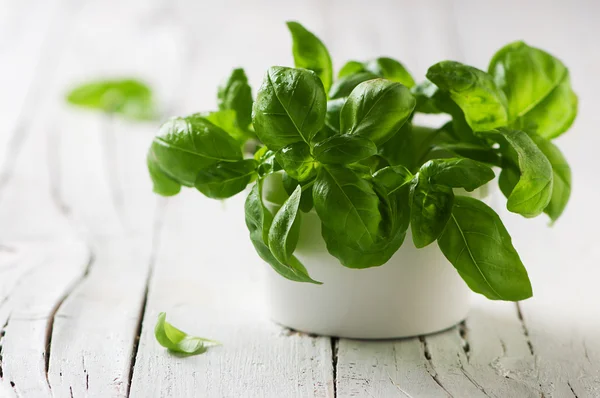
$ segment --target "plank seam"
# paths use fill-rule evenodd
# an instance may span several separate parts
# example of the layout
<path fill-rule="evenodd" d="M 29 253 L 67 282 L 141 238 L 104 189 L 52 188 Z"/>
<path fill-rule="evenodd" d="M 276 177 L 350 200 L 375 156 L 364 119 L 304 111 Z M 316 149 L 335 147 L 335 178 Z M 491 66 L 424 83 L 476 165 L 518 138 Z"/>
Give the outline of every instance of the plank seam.
<path fill-rule="evenodd" d="M 130 397 L 135 367 L 139 350 L 139 345 L 143 327 L 143 322 L 145 318 L 146 309 L 148 300 L 150 284 L 153 276 L 160 243 L 160 234 L 163 224 L 163 219 L 168 198 L 159 198 L 156 213 L 155 220 L 153 224 L 152 249 L 150 256 L 148 273 L 146 279 L 144 292 L 134 339 L 134 345 L 132 350 L 126 397 Z"/>
<path fill-rule="evenodd" d="M 0 330 L 0 380 L 4 379 L 3 378 L 3 355 L 2 357 L 3 348 L 2 344 L 6 331 L 5 331 L 10 319 L 10 315 L 9 314 L 5 323 Z"/>
<path fill-rule="evenodd" d="M 331 344 L 332 360 L 332 368 L 333 390 L 333 396 L 337 398 L 337 369 L 339 353 L 339 337 L 331 337 L 330 340 Z"/>
<path fill-rule="evenodd" d="M 419 340 L 421 344 L 423 350 L 423 354 L 427 362 L 426 370 L 435 383 L 447 393 L 449 397 L 453 398 L 453 396 L 444 386 L 439 379 L 439 378 L 432 361 L 432 357 L 425 336 L 419 336 Z"/>
<path fill-rule="evenodd" d="M 90 254 L 88 259 L 88 263 L 83 273 L 67 290 L 64 295 L 60 298 L 50 314 L 48 318 L 48 322 L 46 328 L 45 350 L 44 352 L 46 381 L 50 390 L 51 388 L 49 377 L 49 371 L 52 337 L 56 314 L 59 310 L 61 306 L 76 289 L 78 286 L 86 280 L 92 268 L 95 261 L 95 255 L 90 249 Z"/>

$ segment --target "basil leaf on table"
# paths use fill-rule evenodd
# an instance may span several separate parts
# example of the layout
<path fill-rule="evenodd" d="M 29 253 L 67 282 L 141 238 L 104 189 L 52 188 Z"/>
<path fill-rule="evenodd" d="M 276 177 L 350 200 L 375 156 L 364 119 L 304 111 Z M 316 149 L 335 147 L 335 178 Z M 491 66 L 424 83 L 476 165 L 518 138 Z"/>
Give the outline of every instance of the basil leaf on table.
<path fill-rule="evenodd" d="M 377 153 L 377 147 L 371 140 L 359 136 L 351 135 L 336 135 L 315 145 L 314 150 L 314 155 L 317 160 L 324 164 L 347 164 L 354 163 L 374 155 Z"/>
<path fill-rule="evenodd" d="M 359 84 L 351 93 L 347 99 L 341 111 L 340 129 L 343 134 L 356 135 L 367 138 L 379 145 L 390 139 L 402 126 L 409 118 L 415 106 L 416 102 L 409 89 L 399 83 L 392 82 L 382 79 L 376 79 Z"/>
<path fill-rule="evenodd" d="M 101 80 L 85 83 L 71 90 L 67 95 L 67 101 L 74 105 L 91 109 L 94 109 L 109 113 L 115 113 L 130 119 L 139 120 L 150 120 L 155 117 L 155 113 L 152 95 L 152 90 L 144 83 L 140 81 L 132 79 L 124 79 L 122 80 Z"/>
<path fill-rule="evenodd" d="M 379 237 L 379 229 L 382 218 L 379 208 L 380 200 L 369 183 L 350 169 L 340 166 L 323 166 L 319 170 L 313 189 L 313 199 L 315 208 L 324 226 L 338 235 L 341 241 L 360 250 L 366 250 L 375 244 Z"/>
<path fill-rule="evenodd" d="M 507 203 L 507 209 L 512 212 L 517 213 L 529 218 L 541 214 L 548 205 L 552 197 L 553 185 L 553 171 L 552 166 L 548 159 L 529 136 L 525 133 L 518 130 L 500 129 L 498 131 L 510 146 L 510 150 L 516 154 L 520 175 L 518 182 L 511 191 Z"/>
<path fill-rule="evenodd" d="M 507 45 L 498 51 L 491 60 L 489 67 L 489 72 L 494 78 L 497 85 L 506 95 L 508 108 L 508 112 L 512 127 L 534 133 L 548 139 L 554 138 L 565 132 L 571 125 L 577 113 L 578 102 L 577 97 L 571 88 L 569 71 L 561 61 L 546 52 L 527 45 L 521 40 Z"/>
<path fill-rule="evenodd" d="M 481 294 L 493 300 L 520 301 L 532 296 L 532 288 L 525 268 L 512 244 L 511 238 L 499 217 L 492 209 L 480 201 L 472 198 L 461 196 L 456 196 L 450 220 L 442 235 L 438 240 L 438 244 L 445 257 L 452 263 L 471 290 Z"/>
<path fill-rule="evenodd" d="M 217 199 L 223 199 L 231 197 L 244 190 L 256 175 L 257 162 L 253 159 L 246 159 L 235 162 L 219 162 L 199 171 L 195 183 L 195 187 L 207 197 Z"/>
<path fill-rule="evenodd" d="M 462 188 L 470 192 L 489 182 L 496 176 L 490 167 L 482 163 L 470 159 L 460 158 L 448 158 L 446 159 L 438 159 L 430 160 L 421 167 L 421 172 L 430 178 L 430 182 L 434 184 L 441 184 L 453 188 Z"/>
<path fill-rule="evenodd" d="M 289 260 L 295 249 L 298 241 L 300 222 L 298 214 L 302 191 L 302 188 L 299 184 L 294 191 L 282 206 L 276 214 L 271 225 L 268 236 L 268 241 L 269 247 L 274 257 L 280 262 L 284 264 L 288 264 Z"/>
<path fill-rule="evenodd" d="M 268 246 L 269 238 L 269 232 L 273 221 L 273 217 L 269 210 L 264 206 L 262 198 L 262 180 L 258 180 L 250 192 L 245 203 L 245 218 L 247 227 L 250 233 L 250 238 L 259 256 L 273 268 L 278 273 L 285 278 L 293 281 L 320 284 L 322 283 L 312 279 L 303 265 L 298 259 L 293 256 L 289 257 L 289 264 L 283 264 L 275 258 Z"/>
<path fill-rule="evenodd" d="M 331 86 L 333 79 L 333 72 L 331 59 L 327 49 L 320 39 L 310 32 L 297 22 L 290 21 L 286 23 L 293 39 L 293 54 L 295 67 L 307 69 L 314 71 L 321 80 L 325 90 L 327 92 Z"/>
<path fill-rule="evenodd" d="M 198 337 L 191 336 L 175 327 L 166 321 L 166 312 L 160 312 L 158 318 L 154 331 L 155 333 L 155 337 L 160 345 L 175 353 L 187 355 L 195 355 L 205 353 L 210 346 L 221 345 L 221 343 L 217 341 Z"/>
<path fill-rule="evenodd" d="M 282 67 L 271 67 L 267 72 L 262 85 L 259 89 L 253 111 L 253 122 L 256 134 L 266 146 L 275 151 L 293 143 L 305 141 L 308 145 L 324 124 L 327 103 L 323 84 L 314 72 L 307 70 Z"/>
<path fill-rule="evenodd" d="M 161 126 L 159 133 L 154 139 L 151 146 L 149 155 L 155 171 L 157 166 L 165 174 L 181 185 L 188 186 L 194 186 L 198 172 L 220 161 L 229 162 L 235 162 L 243 159 L 239 143 L 223 130 L 197 114 L 186 117 L 178 117 L 170 119 Z"/>
<path fill-rule="evenodd" d="M 428 181 L 428 177 L 423 173 L 419 172 L 415 183 L 411 186 L 410 195 L 410 223 L 413 240 L 415 247 L 422 248 L 434 242 L 442 233 L 447 223 L 450 218 L 454 199 L 454 194 L 452 188 L 444 185 L 432 184 Z"/>
<path fill-rule="evenodd" d="M 314 177 L 317 172 L 317 164 L 311 154 L 309 146 L 303 142 L 297 142 L 299 143 L 290 144 L 276 152 L 275 157 L 277 161 L 286 172 L 288 174 L 293 178 L 300 181 L 304 181 Z"/>
<path fill-rule="evenodd" d="M 476 68 L 452 61 L 444 61 L 429 67 L 426 77 L 441 89 L 449 94 L 451 98 L 463 111 L 467 122 L 474 131 L 485 131 L 508 125 L 508 116 L 506 108 L 506 98 L 504 92 L 497 87 L 492 77 L 487 73 Z"/>
<path fill-rule="evenodd" d="M 233 70 L 230 75 L 223 84 L 219 87 L 217 96 L 218 100 L 218 106 L 220 110 L 230 110 L 235 111 L 236 119 L 236 124 L 239 129 L 247 130 L 252 120 L 252 108 L 253 102 L 251 89 L 246 75 L 243 69 L 239 68 Z"/>
<path fill-rule="evenodd" d="M 332 99 L 337 99 L 349 96 L 350 94 L 359 84 L 369 80 L 376 79 L 380 77 L 370 72 L 360 72 L 353 74 L 347 75 L 334 82 L 329 91 L 329 97 Z"/>

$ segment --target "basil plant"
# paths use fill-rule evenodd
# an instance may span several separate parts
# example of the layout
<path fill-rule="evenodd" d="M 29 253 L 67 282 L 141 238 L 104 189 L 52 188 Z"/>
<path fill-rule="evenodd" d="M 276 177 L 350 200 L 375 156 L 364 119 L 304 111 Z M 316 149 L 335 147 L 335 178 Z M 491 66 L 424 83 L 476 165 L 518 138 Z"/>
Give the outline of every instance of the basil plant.
<path fill-rule="evenodd" d="M 493 300 L 518 301 L 533 295 L 528 274 L 499 216 L 483 202 L 456 192 L 473 191 L 493 180 L 498 169 L 500 189 L 507 198 L 507 210 L 529 218 L 546 213 L 553 222 L 561 215 L 570 197 L 571 175 L 567 162 L 552 140 L 568 130 L 577 114 L 577 97 L 571 89 L 569 71 L 558 58 L 522 42 L 509 43 L 493 56 L 487 71 L 453 61 L 443 61 L 430 67 L 423 82 L 418 85 L 401 62 L 385 57 L 364 61 L 348 61 L 334 77 L 330 55 L 321 41 L 297 22 L 289 22 L 295 67 L 274 66 L 268 69 L 254 99 L 244 71 L 236 68 L 218 90 L 218 110 L 170 119 L 161 128 L 151 145 L 147 159 L 155 193 L 166 196 L 178 194 L 182 186 L 195 188 L 209 198 L 223 199 L 242 192 L 253 182 L 245 203 L 246 224 L 253 244 L 260 257 L 284 277 L 294 281 L 316 283 L 294 254 L 302 212 L 315 211 L 322 223 L 322 236 L 329 252 L 345 267 L 364 268 L 384 265 L 404 242 L 409 226 L 414 246 L 422 248 L 435 243 L 471 289 Z M 280 173 L 289 197 L 275 215 L 262 202 L 262 181 L 271 173 Z M 448 122 L 436 129 L 414 125 L 415 113 L 446 114 Z"/>

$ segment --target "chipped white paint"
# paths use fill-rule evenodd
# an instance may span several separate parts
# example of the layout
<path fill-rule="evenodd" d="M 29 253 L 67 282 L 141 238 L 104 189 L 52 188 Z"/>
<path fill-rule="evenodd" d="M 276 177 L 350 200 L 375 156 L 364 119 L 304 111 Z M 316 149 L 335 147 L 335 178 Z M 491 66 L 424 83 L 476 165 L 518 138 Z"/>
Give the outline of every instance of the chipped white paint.
<path fill-rule="evenodd" d="M 599 140 L 594 132 L 600 124 L 597 71 L 598 4 L 592 1 L 556 2 L 406 1 L 374 0 L 367 6 L 360 0 L 295 2 L 229 0 L 215 3 L 150 1 L 130 2 L 91 0 L 85 2 L 28 0 L 0 3 L 0 116 L 3 122 L 0 138 L 0 397 L 88 396 L 187 397 L 199 396 L 432 397 L 461 396 L 520 397 L 600 397 L 600 298 L 596 283 L 600 276 L 600 253 L 596 241 L 600 213 L 593 212 L 600 197 L 595 168 L 589 167 Z M 66 108 L 60 101 L 68 84 L 100 75 L 139 75 L 152 83 L 167 114 L 215 108 L 215 84 L 232 66 L 245 66 L 256 91 L 266 65 L 292 63 L 283 20 L 296 18 L 318 32 L 331 49 L 337 68 L 344 60 L 385 54 L 401 59 L 420 80 L 431 63 L 449 57 L 484 67 L 494 49 L 511 40 L 523 39 L 561 56 L 569 66 L 580 99 L 580 115 L 572 131 L 559 142 L 572 166 L 576 184 L 570 206 L 555 228 L 547 228 L 545 219 L 527 220 L 501 211 L 533 279 L 535 297 L 519 305 L 487 301 L 477 296 L 466 324 L 432 336 L 404 340 L 369 342 L 309 336 L 289 331 L 269 322 L 262 311 L 264 268 L 251 247 L 243 221 L 243 196 L 221 204 L 188 189 L 176 198 L 158 202 L 151 193 L 143 156 L 156 126 L 108 120 Z M 167 311 L 169 320 L 188 332 L 221 340 L 224 344 L 199 357 L 183 358 L 168 355 L 153 339 L 153 327 L 158 311 Z"/>

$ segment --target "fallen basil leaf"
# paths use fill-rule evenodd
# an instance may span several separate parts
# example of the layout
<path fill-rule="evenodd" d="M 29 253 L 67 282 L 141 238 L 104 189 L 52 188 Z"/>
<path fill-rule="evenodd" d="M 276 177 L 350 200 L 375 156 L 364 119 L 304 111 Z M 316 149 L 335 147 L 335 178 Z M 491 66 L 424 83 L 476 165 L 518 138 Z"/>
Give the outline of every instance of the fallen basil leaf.
<path fill-rule="evenodd" d="M 140 81 L 132 79 L 124 79 L 122 80 L 102 80 L 85 83 L 71 90 L 67 96 L 67 101 L 74 105 L 91 109 L 100 110 L 107 113 L 113 113 L 118 114 L 124 117 L 136 120 L 150 120 L 155 118 L 155 113 L 151 89 L 147 85 Z"/>
<path fill-rule="evenodd" d="M 155 337 L 159 344 L 172 352 L 187 355 L 195 355 L 205 353 L 210 346 L 221 345 L 221 343 L 217 341 L 198 337 L 190 336 L 186 333 L 176 328 L 166 321 L 166 312 L 160 312 L 155 328 Z"/>

